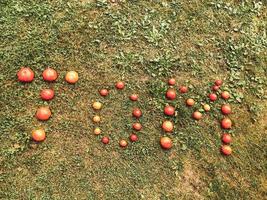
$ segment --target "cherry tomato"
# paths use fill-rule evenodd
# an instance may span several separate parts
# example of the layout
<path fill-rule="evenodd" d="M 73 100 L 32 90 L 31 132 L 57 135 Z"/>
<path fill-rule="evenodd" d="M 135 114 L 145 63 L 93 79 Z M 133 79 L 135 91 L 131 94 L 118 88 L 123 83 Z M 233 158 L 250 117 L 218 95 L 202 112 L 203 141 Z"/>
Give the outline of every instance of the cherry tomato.
<path fill-rule="evenodd" d="M 43 71 L 42 75 L 44 80 L 50 82 L 54 81 L 56 80 L 58 76 L 56 71 L 53 69 L 49 67 Z"/>
<path fill-rule="evenodd" d="M 168 120 L 167 120 L 163 122 L 162 125 L 162 129 L 166 132 L 172 132 L 174 128 L 174 126 L 172 122 Z"/>
<path fill-rule="evenodd" d="M 48 120 L 51 116 L 52 113 L 51 112 L 49 107 L 47 106 L 41 106 L 43 107 L 39 107 L 37 110 L 36 114 L 36 118 L 42 121 Z"/>
<path fill-rule="evenodd" d="M 135 122 L 132 127 L 133 127 L 134 130 L 139 131 L 142 129 L 142 125 L 140 123 L 136 122 Z"/>
<path fill-rule="evenodd" d="M 32 133 L 32 139 L 37 142 L 40 142 L 45 140 L 46 136 L 45 131 L 42 129 L 36 129 L 38 130 L 33 130 Z"/>
<path fill-rule="evenodd" d="M 74 84 L 78 81 L 79 77 L 77 72 L 74 71 L 70 71 L 66 73 L 65 79 L 68 83 L 73 84 Z"/>
<path fill-rule="evenodd" d="M 169 88 L 166 93 L 166 95 L 167 99 L 172 100 L 174 100 L 176 97 L 176 92 L 173 88 Z"/>
<path fill-rule="evenodd" d="M 18 80 L 21 82 L 32 82 L 34 78 L 34 72 L 28 67 L 22 67 L 17 73 Z"/>
<path fill-rule="evenodd" d="M 44 100 L 50 100 L 54 98 L 54 90 L 50 89 L 43 89 L 40 94 L 41 98 Z"/>
<path fill-rule="evenodd" d="M 99 92 L 101 96 L 105 96 L 104 97 L 108 95 L 109 93 L 107 89 L 101 89 Z"/>
<path fill-rule="evenodd" d="M 140 118 L 142 116 L 142 112 L 139 108 L 135 108 L 132 113 L 133 116 L 137 118 Z"/>
<path fill-rule="evenodd" d="M 116 83 L 116 88 L 121 90 L 122 89 L 126 86 L 125 85 L 122 81 L 120 81 Z"/>
<path fill-rule="evenodd" d="M 192 99 L 190 98 L 186 100 L 186 101 L 187 106 L 191 106 L 190 107 L 194 105 L 195 103 L 196 102 Z"/>
<path fill-rule="evenodd" d="M 129 138 L 130 138 L 131 141 L 134 142 L 138 141 L 138 136 L 136 134 L 132 133 Z"/>
<path fill-rule="evenodd" d="M 132 94 L 129 98 L 131 99 L 129 100 L 136 101 L 138 100 L 138 95 L 136 94 Z"/>
<path fill-rule="evenodd" d="M 175 114 L 175 108 L 172 106 L 168 106 L 170 105 L 166 106 L 165 105 L 164 111 L 165 115 L 171 116 Z"/>
<path fill-rule="evenodd" d="M 182 93 L 187 93 L 188 91 L 188 87 L 184 86 L 180 86 L 179 90 L 181 94 Z"/>
<path fill-rule="evenodd" d="M 168 84 L 171 85 L 175 85 L 176 82 L 174 78 L 172 78 L 168 80 Z"/>
<path fill-rule="evenodd" d="M 169 137 L 165 136 L 163 137 L 161 137 L 160 142 L 161 147 L 164 149 L 170 149 L 172 146 L 172 141 Z"/>

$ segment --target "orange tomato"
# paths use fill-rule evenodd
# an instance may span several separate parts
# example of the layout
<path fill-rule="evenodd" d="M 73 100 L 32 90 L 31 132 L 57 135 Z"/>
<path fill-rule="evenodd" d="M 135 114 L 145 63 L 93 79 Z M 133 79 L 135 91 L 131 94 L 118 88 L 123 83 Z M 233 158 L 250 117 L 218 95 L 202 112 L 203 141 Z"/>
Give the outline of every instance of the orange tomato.
<path fill-rule="evenodd" d="M 32 133 L 32 139 L 37 142 L 40 142 L 45 140 L 46 136 L 45 131 L 42 129 L 36 129 L 38 130 L 33 130 Z"/>
<path fill-rule="evenodd" d="M 56 71 L 53 69 L 49 67 L 43 71 L 42 75 L 44 80 L 50 82 L 54 81 L 56 80 L 58 76 Z"/>
<path fill-rule="evenodd" d="M 52 113 L 51 112 L 50 108 L 47 106 L 42 106 L 38 108 L 36 114 L 36 118 L 42 121 L 48 120 L 51 116 Z"/>
<path fill-rule="evenodd" d="M 65 79 L 68 83 L 72 84 L 75 84 L 78 80 L 79 79 L 78 74 L 78 73 L 74 71 L 71 71 L 67 72 L 67 73 L 65 77 Z"/>
<path fill-rule="evenodd" d="M 169 137 L 163 136 L 165 137 L 161 137 L 160 142 L 161 147 L 165 149 L 170 149 L 172 146 L 172 141 Z"/>
<path fill-rule="evenodd" d="M 192 99 L 190 98 L 186 100 L 187 107 L 188 106 L 193 106 L 195 103 L 196 102 Z"/>
<path fill-rule="evenodd" d="M 164 121 L 162 125 L 162 129 L 166 132 L 172 132 L 174 128 L 174 126 L 172 122 L 167 120 L 165 121 Z"/>

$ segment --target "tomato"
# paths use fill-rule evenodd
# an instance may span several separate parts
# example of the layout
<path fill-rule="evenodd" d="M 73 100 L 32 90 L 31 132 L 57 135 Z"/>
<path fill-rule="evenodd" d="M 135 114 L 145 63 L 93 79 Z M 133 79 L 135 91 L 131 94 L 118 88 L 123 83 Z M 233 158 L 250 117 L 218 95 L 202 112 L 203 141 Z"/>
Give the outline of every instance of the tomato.
<path fill-rule="evenodd" d="M 172 146 L 172 141 L 169 137 L 165 136 L 163 137 L 161 137 L 160 142 L 161 147 L 164 149 L 170 149 Z"/>
<path fill-rule="evenodd" d="M 219 80 L 215 80 L 215 82 L 214 82 L 216 86 L 221 86 L 223 82 L 224 81 L 217 79 Z"/>
<path fill-rule="evenodd" d="M 204 104 L 206 105 L 203 105 L 203 109 L 207 112 L 210 111 L 211 108 L 210 107 L 208 104 Z"/>
<path fill-rule="evenodd" d="M 49 107 L 47 106 L 41 106 L 43 107 L 39 107 L 37 110 L 36 114 L 36 118 L 42 121 L 48 120 L 51 116 L 51 112 Z"/>
<path fill-rule="evenodd" d="M 43 89 L 40 94 L 41 98 L 44 100 L 50 100 L 54 98 L 54 90 L 50 89 Z"/>
<path fill-rule="evenodd" d="M 101 121 L 101 120 L 100 116 L 96 115 L 93 117 L 93 122 L 97 123 Z"/>
<path fill-rule="evenodd" d="M 132 133 L 129 138 L 130 138 L 131 141 L 134 142 L 138 141 L 138 136 L 136 134 Z"/>
<path fill-rule="evenodd" d="M 232 123 L 232 121 L 228 118 L 223 118 L 221 122 L 221 127 L 224 129 L 231 129 Z"/>
<path fill-rule="evenodd" d="M 213 86 L 212 87 L 213 92 L 214 91 L 218 91 L 220 87 L 216 85 L 215 85 Z"/>
<path fill-rule="evenodd" d="M 217 95 L 213 93 L 209 94 L 209 97 L 211 101 L 216 101 L 217 99 Z"/>
<path fill-rule="evenodd" d="M 165 114 L 169 116 L 171 116 L 175 114 L 175 108 L 172 106 L 165 106 L 164 111 Z"/>
<path fill-rule="evenodd" d="M 167 120 L 163 122 L 162 125 L 162 129 L 166 132 L 172 132 L 174 128 L 174 126 L 172 122 Z"/>
<path fill-rule="evenodd" d="M 187 99 L 186 102 L 187 106 L 192 106 L 196 103 L 195 102 L 194 100 L 190 98 L 191 99 Z"/>
<path fill-rule="evenodd" d="M 133 116 L 137 118 L 140 118 L 142 116 L 142 112 L 139 108 L 135 108 L 132 113 Z"/>
<path fill-rule="evenodd" d="M 77 72 L 74 71 L 70 71 L 66 73 L 65 79 L 68 83 L 73 84 L 74 84 L 78 81 L 79 77 Z"/>
<path fill-rule="evenodd" d="M 53 69 L 49 67 L 43 71 L 42 75 L 44 80 L 50 82 L 54 81 L 56 80 L 58 76 L 56 71 Z"/>
<path fill-rule="evenodd" d="M 168 80 L 168 84 L 171 85 L 175 85 L 176 82 L 174 78 L 172 78 Z"/>
<path fill-rule="evenodd" d="M 42 129 L 36 129 L 38 130 L 33 130 L 32 133 L 32 139 L 37 142 L 40 142 L 45 140 L 46 136 L 45 131 Z"/>
<path fill-rule="evenodd" d="M 142 129 L 142 125 L 139 123 L 137 122 L 132 125 L 132 126 L 134 130 L 139 131 Z"/>
<path fill-rule="evenodd" d="M 174 100 L 176 97 L 176 91 L 174 89 L 170 88 L 169 88 L 166 93 L 166 95 L 167 99 L 172 100 Z"/>
<path fill-rule="evenodd" d="M 122 139 L 122 141 L 121 139 L 119 143 L 120 147 L 124 148 L 128 145 L 127 141 Z"/>
<path fill-rule="evenodd" d="M 103 144 L 108 144 L 109 142 L 109 138 L 106 136 L 104 136 L 101 140 Z"/>
<path fill-rule="evenodd" d="M 136 101 L 138 100 L 138 95 L 136 94 L 132 94 L 129 98 L 131 99 L 129 100 Z"/>
<path fill-rule="evenodd" d="M 99 102 L 94 102 L 92 106 L 95 110 L 100 110 L 102 108 L 102 104 Z"/>
<path fill-rule="evenodd" d="M 200 111 L 195 111 L 192 115 L 193 118 L 197 120 L 200 120 L 202 117 L 202 113 L 198 112 Z"/>
<path fill-rule="evenodd" d="M 22 67 L 17 73 L 18 80 L 21 82 L 32 82 L 34 78 L 34 72 L 28 67 Z"/>
<path fill-rule="evenodd" d="M 101 89 L 99 92 L 101 96 L 105 96 L 104 97 L 108 95 L 109 93 L 107 89 Z"/>
<path fill-rule="evenodd" d="M 101 129 L 97 127 L 97 128 L 94 129 L 94 133 L 95 135 L 99 135 L 101 133 Z"/>
<path fill-rule="evenodd" d="M 232 139 L 230 134 L 225 133 L 223 134 L 221 139 L 223 143 L 228 144 L 232 142 Z"/>
<path fill-rule="evenodd" d="M 228 145 L 222 145 L 221 148 L 221 152 L 225 155 L 227 155 L 225 156 L 231 155 L 232 151 L 231 147 Z"/>
<path fill-rule="evenodd" d="M 227 115 L 231 113 L 231 108 L 229 104 L 224 104 L 223 106 L 222 104 L 221 111 L 224 115 Z"/>
<path fill-rule="evenodd" d="M 116 88 L 121 90 L 122 89 L 126 86 L 125 85 L 122 81 L 120 81 L 116 83 Z"/>
<path fill-rule="evenodd" d="M 230 98 L 230 93 L 228 91 L 224 91 L 221 93 L 221 97 L 226 100 Z"/>
<path fill-rule="evenodd" d="M 185 86 L 180 86 L 179 90 L 181 94 L 182 93 L 187 93 L 188 92 L 188 88 Z"/>

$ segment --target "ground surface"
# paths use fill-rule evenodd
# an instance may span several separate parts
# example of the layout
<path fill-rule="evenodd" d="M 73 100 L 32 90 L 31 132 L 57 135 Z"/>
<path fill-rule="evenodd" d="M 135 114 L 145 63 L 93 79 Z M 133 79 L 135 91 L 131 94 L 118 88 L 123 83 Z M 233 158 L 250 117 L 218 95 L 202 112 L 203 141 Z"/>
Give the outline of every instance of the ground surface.
<path fill-rule="evenodd" d="M 266 94 L 267 60 L 267 2 L 237 1 L 196 0 L 168 1 L 122 1 L 118 3 L 112 3 L 101 0 L 62 1 L 0 0 L 0 107 L 0 199 L 176 199 L 265 199 L 267 195 L 267 168 L 266 157 L 267 107 Z M 234 111 L 230 118 L 234 121 L 233 136 L 233 154 L 229 157 L 222 156 L 219 151 L 221 130 L 218 121 L 222 117 L 218 109 L 223 101 L 211 104 L 213 111 L 198 122 L 193 121 L 190 116 L 193 110 L 201 107 L 200 103 L 208 101 L 206 96 L 212 83 L 216 78 L 225 79 L 223 89 L 229 90 L 232 95 L 230 102 Z M 186 84 L 190 86 L 190 92 L 185 95 L 179 95 L 175 102 L 178 112 L 175 122 L 175 131 L 171 137 L 175 144 L 172 150 L 163 152 L 158 143 L 161 134 L 160 124 L 164 117 L 162 110 L 166 102 L 164 93 L 167 88 L 166 81 L 169 77 L 176 77 L 177 85 Z M 124 150 L 120 149 L 117 143 L 120 138 L 127 138 L 131 130 L 131 109 L 135 106 L 141 106 L 145 116 L 141 119 L 144 128 L 139 135 L 140 141 Z M 110 145 L 104 147 L 99 141 L 101 137 L 92 134 L 93 124 L 90 119 L 94 114 L 90 103 L 95 100 L 99 100 L 104 103 L 101 127 L 104 134 L 110 136 L 112 141 Z M 17 82 L 16 73 L 21 66 L 29 66 L 35 71 L 36 77 L 33 83 L 24 85 Z M 48 122 L 42 123 L 33 118 L 37 107 L 44 104 L 50 105 L 54 115 Z M 113 89 L 117 79 L 127 82 L 127 88 L 122 92 L 113 91 L 107 99 L 100 98 L 97 91 L 104 86 Z M 42 82 L 41 73 L 47 66 L 51 66 L 61 73 L 56 83 L 50 84 Z M 40 126 L 46 129 L 47 135 L 46 141 L 37 145 L 29 140 L 31 130 Z M 52 86 L 56 92 L 56 99 L 45 104 L 39 97 L 40 88 Z M 64 75 L 67 70 L 76 70 L 81 77 L 77 85 L 65 84 Z M 191 96 L 199 103 L 191 109 L 184 107 L 184 99 Z M 132 103 L 126 100 L 131 92 L 140 93 L 140 103 Z"/>

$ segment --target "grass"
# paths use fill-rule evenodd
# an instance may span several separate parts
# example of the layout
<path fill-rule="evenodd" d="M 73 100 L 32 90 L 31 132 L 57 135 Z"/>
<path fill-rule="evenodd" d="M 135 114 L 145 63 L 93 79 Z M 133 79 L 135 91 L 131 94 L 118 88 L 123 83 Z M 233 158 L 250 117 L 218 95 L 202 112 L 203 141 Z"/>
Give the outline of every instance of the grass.
<path fill-rule="evenodd" d="M 267 1 L 196 1 L 117 1 L 113 3 L 105 0 L 57 1 L 12 1 L 2 0 L 0 4 L 0 61 L 0 107 L 0 199 L 263 199 L 267 197 L 266 141 L 265 137 L 267 128 L 266 122 L 267 40 L 266 34 L 267 22 Z M 229 90 L 232 95 L 230 102 L 235 112 L 231 115 L 235 127 L 230 131 L 233 136 L 233 155 L 229 157 L 222 156 L 219 151 L 221 130 L 217 121 L 222 117 L 218 110 L 223 100 L 211 103 L 212 113 L 204 115 L 203 120 L 196 122 L 191 119 L 191 112 L 202 107 L 200 103 L 209 102 L 207 98 L 212 83 L 217 77 L 224 80 L 223 90 Z M 175 132 L 170 136 L 175 144 L 171 151 L 163 151 L 158 144 L 160 136 L 164 134 L 159 126 L 165 117 L 161 111 L 167 103 L 175 105 L 177 109 L 177 116 L 172 118 L 175 123 Z M 131 109 L 137 106 L 145 113 L 141 120 L 144 127 L 139 136 L 139 142 L 130 145 L 123 151 L 118 145 L 118 139 L 127 138 L 131 131 Z M 90 104 L 97 99 L 104 104 L 101 114 L 103 121 L 100 125 L 103 134 L 111 136 L 111 145 L 103 146 L 100 142 L 101 136 L 92 135 L 94 126 L 91 119 L 94 114 Z M 164 96 L 167 87 L 166 80 L 170 77 L 175 77 L 178 85 L 187 84 L 190 88 L 190 92 L 177 98 L 174 102 L 167 101 Z M 16 73 L 21 66 L 30 66 L 36 74 L 34 82 L 30 84 L 17 83 Z M 44 104 L 50 105 L 54 116 L 47 122 L 39 122 L 34 117 L 37 107 Z M 56 83 L 47 84 L 42 81 L 41 73 L 47 66 L 51 66 L 61 74 Z M 45 142 L 36 144 L 30 140 L 31 129 L 42 127 L 46 130 L 47 138 Z M 56 92 L 56 97 L 53 101 L 45 103 L 39 99 L 39 91 L 45 87 L 53 87 Z M 81 78 L 76 85 L 67 85 L 64 80 L 64 73 L 69 70 L 76 70 Z M 127 87 L 122 93 L 114 90 L 114 83 L 119 80 L 126 81 Z M 112 90 L 110 96 L 105 99 L 99 97 L 98 91 L 102 86 Z M 197 102 L 193 109 L 184 106 L 185 98 L 193 97 Z M 140 93 L 140 102 L 128 102 L 128 95 L 134 92 Z"/>

